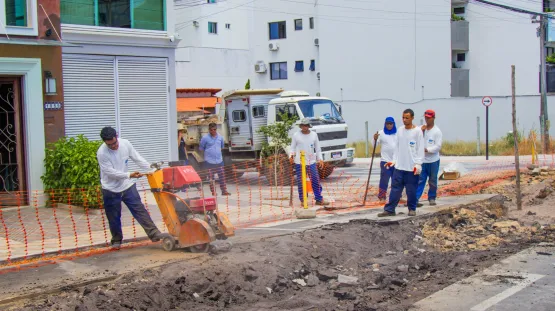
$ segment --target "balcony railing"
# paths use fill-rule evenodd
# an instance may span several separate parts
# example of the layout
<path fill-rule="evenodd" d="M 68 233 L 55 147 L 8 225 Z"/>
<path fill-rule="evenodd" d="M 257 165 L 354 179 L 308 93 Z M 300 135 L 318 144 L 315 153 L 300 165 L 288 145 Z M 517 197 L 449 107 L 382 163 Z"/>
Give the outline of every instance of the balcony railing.
<path fill-rule="evenodd" d="M 469 69 L 453 68 L 451 70 L 451 97 L 469 97 Z"/>
<path fill-rule="evenodd" d="M 458 51 L 469 51 L 469 25 L 468 21 L 451 21 L 451 49 Z"/>

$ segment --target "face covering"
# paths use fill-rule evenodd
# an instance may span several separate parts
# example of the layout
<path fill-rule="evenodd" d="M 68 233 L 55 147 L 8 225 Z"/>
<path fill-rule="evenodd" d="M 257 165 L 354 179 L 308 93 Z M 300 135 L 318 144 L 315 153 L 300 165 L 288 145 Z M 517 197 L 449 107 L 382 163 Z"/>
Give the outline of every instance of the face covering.
<path fill-rule="evenodd" d="M 388 130 L 384 123 L 384 133 L 387 135 L 391 135 L 396 133 L 397 131 L 394 119 L 393 117 L 387 117 L 385 121 L 385 123 L 393 123 L 393 128 L 390 130 Z"/>

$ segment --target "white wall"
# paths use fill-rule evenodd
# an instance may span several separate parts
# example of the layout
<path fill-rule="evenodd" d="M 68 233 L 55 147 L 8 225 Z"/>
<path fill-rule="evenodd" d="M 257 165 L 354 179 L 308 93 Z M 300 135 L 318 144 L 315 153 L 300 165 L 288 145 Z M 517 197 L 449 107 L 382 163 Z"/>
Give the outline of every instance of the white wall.
<path fill-rule="evenodd" d="M 272 0 L 258 0 L 253 11 L 253 27 L 251 47 L 252 51 L 252 64 L 249 70 L 252 76 L 251 83 L 251 88 L 278 88 L 299 90 L 304 90 L 313 95 L 320 91 L 319 82 L 316 76 L 320 66 L 319 55 L 319 48 L 314 45 L 314 39 L 318 37 L 319 25 L 315 16 L 315 8 L 313 3 L 308 4 L 284 2 Z M 286 21 L 286 39 L 269 40 L 269 22 Z M 271 80 L 270 64 L 275 62 L 287 62 L 288 80 Z M 258 61 L 263 61 L 267 67 L 267 72 L 262 74 L 254 72 L 254 64 Z M 295 72 L 295 61 L 304 61 L 304 72 Z M 295 31 L 294 19 L 303 19 L 303 29 Z M 279 51 L 269 51 L 269 43 L 278 43 Z M 313 58 L 316 62 L 316 71 L 309 71 L 310 62 Z M 315 17 L 315 28 L 310 30 L 309 23 L 309 17 Z"/>
<path fill-rule="evenodd" d="M 485 108 L 481 103 L 481 96 L 472 98 L 461 98 L 429 100 L 410 105 L 406 105 L 384 100 L 372 102 L 343 102 L 342 107 L 342 112 L 349 126 L 348 141 L 352 142 L 365 139 L 365 121 L 369 121 L 369 130 L 371 134 L 382 128 L 386 117 L 391 116 L 395 119 L 397 126 L 402 125 L 401 115 L 404 110 L 410 107 L 415 113 L 415 124 L 423 124 L 423 114 L 426 109 L 434 109 L 436 113 L 436 123 L 443 133 L 444 139 L 453 141 L 458 140 L 475 141 L 477 137 L 477 117 L 480 117 L 481 129 L 481 140 L 485 142 Z M 512 131 L 511 97 L 493 97 L 493 103 L 489 109 L 489 131 L 490 139 L 497 139 Z M 527 135 L 530 129 L 534 128 L 539 131 L 540 96 L 518 96 L 516 103 L 518 129 Z M 555 96 L 548 96 L 548 104 L 549 120 L 555 120 Z M 555 135 L 555 129 L 552 125 L 549 135 Z"/>
<path fill-rule="evenodd" d="M 178 88 L 221 88 L 225 91 L 230 89 L 243 88 L 249 76 L 252 65 L 249 38 L 251 14 L 250 10 L 232 9 L 237 6 L 248 2 L 244 0 L 231 0 L 210 4 L 199 5 L 188 0 L 175 2 L 176 18 L 176 30 L 179 34 L 181 40 L 176 51 L 176 76 Z M 208 22 L 217 22 L 218 34 L 208 33 Z M 198 21 L 198 27 L 193 25 L 193 21 Z M 230 24 L 230 29 L 225 28 L 225 24 Z M 191 6 L 192 3 L 197 5 Z"/>
<path fill-rule="evenodd" d="M 540 57 L 539 40 L 536 34 L 537 24 L 532 24 L 530 15 L 517 13 L 478 4 L 472 1 L 467 5 L 466 18 L 469 23 L 469 50 L 466 56 L 466 61 L 463 67 L 469 69 L 470 83 L 470 96 L 507 96 L 511 94 L 510 73 L 510 66 L 515 65 L 517 71 L 516 80 L 516 87 L 520 95 L 537 95 L 539 91 L 539 69 Z M 497 2 L 537 12 L 542 12 L 542 1 L 503 0 Z"/>

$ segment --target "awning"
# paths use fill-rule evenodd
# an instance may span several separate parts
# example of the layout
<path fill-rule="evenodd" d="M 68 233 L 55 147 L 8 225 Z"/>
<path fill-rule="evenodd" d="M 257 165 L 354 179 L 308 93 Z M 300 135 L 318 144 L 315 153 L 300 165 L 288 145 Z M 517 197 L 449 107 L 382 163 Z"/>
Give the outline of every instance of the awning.
<path fill-rule="evenodd" d="M 215 108 L 216 102 L 220 102 L 220 98 L 216 97 L 205 97 L 203 98 L 177 98 L 177 112 L 193 112 L 202 111 L 207 108 Z"/>

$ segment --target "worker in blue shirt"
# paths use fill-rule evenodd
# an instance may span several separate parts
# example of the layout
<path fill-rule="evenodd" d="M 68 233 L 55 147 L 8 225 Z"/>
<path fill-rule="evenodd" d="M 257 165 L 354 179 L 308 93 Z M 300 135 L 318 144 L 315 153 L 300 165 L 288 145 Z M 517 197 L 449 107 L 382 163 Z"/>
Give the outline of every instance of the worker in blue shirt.
<path fill-rule="evenodd" d="M 224 147 L 224 138 L 217 133 L 217 125 L 214 123 L 209 123 L 209 134 L 205 135 L 201 140 L 199 149 L 204 152 L 204 169 L 208 170 L 208 178 L 213 179 L 215 174 L 217 174 L 222 195 L 227 196 L 231 194 L 227 190 L 225 180 L 224 163 L 222 154 L 222 150 Z M 213 184 L 210 182 L 210 189 L 213 195 L 216 193 Z"/>

